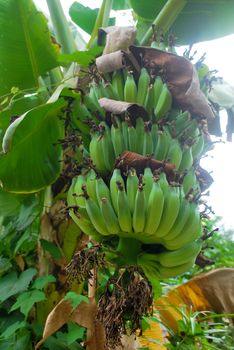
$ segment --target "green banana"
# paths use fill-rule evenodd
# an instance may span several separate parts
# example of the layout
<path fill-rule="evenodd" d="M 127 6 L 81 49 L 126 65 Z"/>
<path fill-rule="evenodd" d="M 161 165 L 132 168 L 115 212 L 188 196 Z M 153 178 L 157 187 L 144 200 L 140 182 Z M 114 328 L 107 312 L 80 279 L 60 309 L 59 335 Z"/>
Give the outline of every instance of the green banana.
<path fill-rule="evenodd" d="M 205 142 L 204 141 L 204 136 L 202 132 L 200 132 L 200 135 L 198 135 L 195 142 L 192 146 L 191 149 L 192 147 L 192 153 L 193 159 L 199 159 L 199 158 L 201 155 L 203 151 Z"/>
<path fill-rule="evenodd" d="M 163 82 L 160 76 L 157 76 L 154 82 L 154 86 L 153 84 L 154 90 L 154 100 L 155 104 L 157 104 L 159 99 L 159 97 L 162 91 L 163 86 Z"/>
<path fill-rule="evenodd" d="M 137 102 L 137 87 L 132 73 L 129 73 L 125 82 L 124 89 L 124 99 L 126 102 L 135 103 Z"/>
<path fill-rule="evenodd" d="M 137 96 L 137 103 L 141 105 L 145 105 L 144 104 L 147 94 L 148 88 L 150 80 L 150 77 L 146 68 L 142 67 L 141 70 L 140 76 L 138 81 Z"/>
<path fill-rule="evenodd" d="M 166 83 L 164 83 L 155 108 L 154 111 L 156 119 L 157 120 L 158 120 L 165 116 L 171 108 L 172 104 L 172 97 L 171 93 L 168 88 Z"/>
<path fill-rule="evenodd" d="M 179 170 L 179 171 L 183 171 L 188 170 L 192 167 L 193 163 L 193 160 L 192 151 L 191 147 L 185 145 L 182 154 L 182 159 L 180 163 Z"/>
<path fill-rule="evenodd" d="M 144 106 L 147 111 L 149 114 L 151 119 L 153 119 L 153 114 L 155 105 L 154 94 L 154 86 L 149 84 L 147 94 L 145 99 Z"/>
<path fill-rule="evenodd" d="M 111 139 L 112 141 L 115 154 L 115 157 L 119 157 L 125 149 L 124 142 L 124 141 L 121 129 L 114 118 L 112 118 L 111 135 Z"/>
<path fill-rule="evenodd" d="M 186 198 L 184 197 L 181 199 L 179 212 L 175 222 L 172 227 L 170 231 L 162 238 L 165 240 L 171 240 L 178 236 L 185 226 L 187 222 L 188 218 L 190 214 L 190 204 Z"/>
<path fill-rule="evenodd" d="M 78 214 L 75 214 L 74 210 L 69 209 L 69 215 L 76 224 L 81 230 L 84 233 L 89 236 L 93 237 L 98 241 L 102 239 L 102 236 L 95 230 L 93 225 L 89 219 L 87 213 L 86 214 L 78 212 Z"/>
<path fill-rule="evenodd" d="M 170 240 L 170 241 L 165 239 L 163 243 L 164 246 L 169 250 L 173 250 L 178 249 L 186 244 L 187 244 L 199 238 L 201 234 L 202 230 L 201 220 L 200 218 L 200 214 L 195 204 L 196 203 L 191 203 L 190 206 L 190 213 L 186 222 L 181 231 L 177 236 Z"/>
<path fill-rule="evenodd" d="M 168 190 L 169 190 L 170 186 L 167 180 L 166 174 L 165 172 L 161 172 L 160 175 L 158 183 L 164 194 L 165 195 Z"/>
<path fill-rule="evenodd" d="M 144 170 L 143 180 L 144 186 L 144 190 L 146 202 L 148 202 L 148 199 L 151 192 L 153 183 L 154 183 L 154 179 L 152 171 L 150 167 L 146 167 Z"/>
<path fill-rule="evenodd" d="M 122 231 L 125 232 L 132 232 L 132 219 L 130 209 L 128 205 L 128 201 L 126 193 L 123 185 L 119 182 L 117 184 L 118 189 L 117 202 L 117 209 L 119 225 Z"/>
<path fill-rule="evenodd" d="M 161 265 L 158 268 L 159 272 L 157 276 L 159 277 L 157 278 L 163 279 L 175 277 L 189 271 L 193 266 L 195 261 L 195 259 L 191 259 L 190 261 L 180 265 L 172 267 L 165 267 Z"/>
<path fill-rule="evenodd" d="M 153 154 L 153 142 L 151 132 L 151 123 L 149 122 L 145 122 L 144 127 L 143 145 L 143 155 L 147 156 L 147 155 L 149 156 Z"/>
<path fill-rule="evenodd" d="M 92 169 L 90 169 L 87 175 L 86 184 L 88 194 L 93 200 L 97 202 L 96 186 L 96 179 L 97 175 L 95 171 Z"/>
<path fill-rule="evenodd" d="M 135 204 L 132 221 L 132 225 L 134 230 L 134 232 L 138 233 L 144 231 L 146 214 L 146 202 L 145 198 L 144 187 L 142 183 L 139 183 L 137 193 L 136 192 Z"/>
<path fill-rule="evenodd" d="M 158 139 L 158 126 L 155 122 L 154 125 L 153 123 L 151 129 L 151 133 L 153 144 L 153 151 L 155 151 L 157 145 Z"/>
<path fill-rule="evenodd" d="M 100 138 L 101 138 L 100 133 L 96 131 L 92 131 L 91 136 L 91 141 L 89 147 L 89 149 L 90 157 L 94 164 L 97 171 L 101 173 L 106 173 L 106 166 L 104 161 L 104 157 L 102 147 L 102 143 L 101 145 Z"/>
<path fill-rule="evenodd" d="M 169 147 L 166 159 L 171 163 L 175 165 L 177 170 L 178 170 L 182 159 L 182 152 L 181 147 L 177 139 L 172 139 Z"/>
<path fill-rule="evenodd" d="M 164 199 L 164 206 L 162 215 L 160 223 L 156 232 L 156 237 L 159 238 L 165 237 L 167 233 L 171 230 L 175 222 L 179 212 L 180 206 L 180 201 L 179 192 L 178 188 L 170 186 L 168 190 L 166 191 Z"/>
<path fill-rule="evenodd" d="M 126 118 L 125 120 L 126 120 L 128 127 L 128 140 L 129 150 L 133 152 L 136 152 L 137 148 L 137 137 L 136 130 L 133 126 L 131 122 L 130 118 Z"/>
<path fill-rule="evenodd" d="M 97 178 L 96 179 L 96 191 L 97 203 L 98 203 L 100 207 L 101 205 L 102 198 L 107 198 L 110 202 L 111 200 L 110 191 L 108 187 L 102 178 L 103 177 L 99 177 Z"/>
<path fill-rule="evenodd" d="M 124 83 L 123 76 L 121 70 L 118 70 L 113 72 L 112 81 L 111 80 L 112 87 L 116 94 L 118 98 L 117 99 L 117 100 L 124 101 Z"/>
<path fill-rule="evenodd" d="M 148 200 L 146 214 L 146 221 L 144 230 L 147 235 L 153 235 L 156 231 L 160 223 L 163 211 L 164 203 L 164 195 L 162 190 L 158 182 L 159 181 L 154 181 L 151 190 Z"/>
<path fill-rule="evenodd" d="M 85 199 L 83 195 L 82 185 L 86 185 L 86 180 L 85 176 L 81 175 L 79 175 L 75 178 L 74 187 L 74 191 L 76 204 L 78 207 L 85 208 Z"/>
<path fill-rule="evenodd" d="M 110 198 L 102 197 L 100 203 L 101 213 L 104 219 L 107 229 L 110 234 L 118 234 L 120 230 L 120 229 L 117 216 L 116 215 L 111 203 Z"/>
<path fill-rule="evenodd" d="M 118 211 L 118 208 L 117 210 L 118 204 L 117 206 L 118 188 L 117 183 L 121 183 L 122 186 L 124 186 L 124 181 L 122 177 L 121 173 L 119 169 L 114 169 L 112 176 L 110 180 L 110 191 L 112 204 L 117 215 Z"/>
<path fill-rule="evenodd" d="M 186 174 L 183 179 L 183 180 L 182 184 L 185 195 L 189 193 L 192 190 L 196 192 L 196 191 L 200 192 L 200 188 L 199 184 L 197 180 L 197 178 L 193 169 L 190 169 Z"/>
<path fill-rule="evenodd" d="M 106 224 L 103 217 L 100 209 L 98 205 L 92 198 L 88 196 L 87 191 L 85 194 L 85 204 L 86 210 L 90 219 L 90 220 L 96 231 L 102 235 L 109 235 L 109 233 L 107 229 Z"/>
<path fill-rule="evenodd" d="M 137 143 L 137 152 L 141 154 L 143 153 L 143 138 L 142 136 L 144 132 L 144 123 L 143 119 L 139 117 L 139 118 L 136 119 L 136 127 Z"/>
<path fill-rule="evenodd" d="M 171 138 L 169 136 L 165 131 L 159 131 L 158 134 L 158 139 L 156 147 L 154 153 L 154 158 L 158 160 L 165 160 L 167 156 L 167 155 L 170 145 Z"/>
<path fill-rule="evenodd" d="M 138 187 L 138 178 L 136 172 L 134 168 L 131 168 L 128 173 L 126 184 L 127 196 L 128 201 L 128 205 L 132 214 L 133 214 L 134 210 L 135 204 L 136 195 Z"/>
<path fill-rule="evenodd" d="M 105 167 L 108 171 L 112 171 L 115 161 L 115 156 L 113 144 L 111 138 L 110 131 L 108 126 L 106 126 L 103 130 L 102 132 L 101 139 L 102 155 L 101 154 L 98 156 L 101 156 L 103 155 L 105 166 Z"/>
<path fill-rule="evenodd" d="M 124 148 L 125 150 L 129 150 L 128 134 L 128 126 L 126 122 L 127 121 L 122 121 L 121 125 L 122 129 L 122 132 L 124 144 Z"/>

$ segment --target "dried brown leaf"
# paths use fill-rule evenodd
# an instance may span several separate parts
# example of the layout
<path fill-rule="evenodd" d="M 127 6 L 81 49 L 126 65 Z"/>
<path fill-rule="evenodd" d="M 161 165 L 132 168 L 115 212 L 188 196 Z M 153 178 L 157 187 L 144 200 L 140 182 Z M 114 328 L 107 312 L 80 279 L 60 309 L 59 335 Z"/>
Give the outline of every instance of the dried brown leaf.
<path fill-rule="evenodd" d="M 213 113 L 210 107 L 207 99 L 200 89 L 199 79 L 196 71 L 192 63 L 186 58 L 156 49 L 151 48 L 131 46 L 129 49 L 137 59 L 139 63 L 143 62 L 144 66 L 153 71 L 154 71 L 155 75 L 160 74 L 168 85 L 169 88 L 172 94 L 174 103 L 183 110 L 187 110 L 195 115 L 202 116 L 208 119 L 214 117 Z"/>
<path fill-rule="evenodd" d="M 35 350 L 39 349 L 39 348 L 46 339 L 53 334 L 58 330 L 65 324 L 70 321 L 75 322 L 84 327 L 93 330 L 94 328 L 94 322 L 96 315 L 96 304 L 94 300 L 90 300 L 90 303 L 81 302 L 77 308 L 73 310 L 71 303 L 67 300 L 62 299 L 49 314 L 46 321 L 44 328 L 43 337 L 36 345 Z"/>
<path fill-rule="evenodd" d="M 114 52 L 120 50 L 127 50 L 129 46 L 133 44 L 135 40 L 136 36 L 136 28 L 132 26 L 123 27 L 114 26 L 110 27 L 101 28 L 100 27 L 98 37 L 99 35 L 98 41 L 100 42 L 102 38 L 106 35 L 106 43 L 103 54 L 105 55 L 106 54 Z"/>
<path fill-rule="evenodd" d="M 144 120 L 148 120 L 148 114 L 144 107 L 135 103 L 131 103 L 122 101 L 118 101 L 106 98 L 100 98 L 99 101 L 100 106 L 106 110 L 107 112 L 115 114 L 119 114 L 119 115 L 128 113 L 127 114 L 131 117 L 132 122 L 136 122 L 135 121 L 140 115 Z"/>

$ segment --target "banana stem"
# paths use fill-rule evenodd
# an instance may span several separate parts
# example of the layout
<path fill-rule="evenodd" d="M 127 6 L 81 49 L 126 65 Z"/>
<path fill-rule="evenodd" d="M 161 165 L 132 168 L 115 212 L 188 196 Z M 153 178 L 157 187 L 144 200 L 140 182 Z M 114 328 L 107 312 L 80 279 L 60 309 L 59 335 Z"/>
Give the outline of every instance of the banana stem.
<path fill-rule="evenodd" d="M 56 37 L 62 48 L 61 49 L 63 53 L 72 53 L 76 51 L 78 49 L 68 24 L 68 22 L 66 18 L 61 5 L 60 0 L 46 0 L 47 4 L 50 14 L 53 26 L 55 31 Z"/>
<path fill-rule="evenodd" d="M 121 262 L 120 263 L 120 266 L 123 262 L 125 264 L 127 263 L 129 265 L 135 265 L 136 263 L 137 257 L 141 250 L 141 245 L 143 244 L 139 241 L 131 238 L 125 238 L 121 237 L 120 236 L 118 245 L 117 250 L 120 254 L 121 257 L 120 258 L 117 263 Z"/>
<path fill-rule="evenodd" d="M 146 45 L 151 37 L 153 33 L 153 26 L 154 26 L 156 30 L 160 30 L 163 33 L 167 32 L 170 28 L 184 7 L 187 3 L 188 0 L 168 0 L 167 2 L 155 19 L 150 27 L 142 39 L 140 43 L 142 45 Z"/>
<path fill-rule="evenodd" d="M 87 49 L 89 49 L 93 44 L 96 38 L 98 33 L 98 29 L 101 27 L 106 27 L 108 24 L 110 13 L 110 12 L 112 8 L 113 0 L 103 0 L 97 16 L 95 24 L 89 41 L 86 46 Z"/>

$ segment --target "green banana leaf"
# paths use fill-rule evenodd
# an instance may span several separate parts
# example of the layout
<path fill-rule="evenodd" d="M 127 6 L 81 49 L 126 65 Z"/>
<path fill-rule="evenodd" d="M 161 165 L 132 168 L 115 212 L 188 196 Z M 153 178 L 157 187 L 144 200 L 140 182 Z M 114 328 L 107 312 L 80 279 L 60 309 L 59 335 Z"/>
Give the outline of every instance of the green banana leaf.
<path fill-rule="evenodd" d="M 59 50 L 58 46 L 52 43 L 52 39 L 47 25 L 47 21 L 43 14 L 37 10 L 32 0 L 1 0 L 0 3 L 0 88 L 0 96 L 9 93 L 13 86 L 22 89 L 30 89 L 38 87 L 38 77 L 58 65 L 57 61 L 57 57 Z"/>
<path fill-rule="evenodd" d="M 234 33 L 234 0 L 188 0 L 188 2 L 170 30 L 175 36 L 177 40 L 176 43 L 181 44 L 190 44 L 203 41 L 210 40 Z M 141 0 L 129 0 L 130 4 L 137 15 L 141 17 L 140 22 L 146 24 L 148 23 L 148 28 L 150 27 L 152 22 L 167 2 L 167 0 L 153 0 L 149 1 Z M 137 39 L 141 39 L 140 35 Z M 144 33 L 141 34 L 143 37 Z"/>
<path fill-rule="evenodd" d="M 66 103 L 62 98 L 55 102 L 39 106 L 29 111 L 12 123 L 5 133 L 3 141 L 3 149 L 6 153 L 2 154 L 0 158 L 0 180 L 4 190 L 17 193 L 27 193 L 36 192 L 40 190 L 54 182 L 60 174 L 62 163 L 61 164 L 62 149 L 57 140 L 64 138 L 64 130 L 63 123 L 59 118 L 60 110 L 65 107 Z"/>
<path fill-rule="evenodd" d="M 69 11 L 71 18 L 75 24 L 76 24 L 82 29 L 89 34 L 91 34 L 94 27 L 99 10 L 98 8 L 92 9 L 88 7 L 84 6 L 80 3 L 78 2 L 74 2 L 70 8 Z M 109 18 L 109 24 L 110 26 L 115 24 L 115 18 Z"/>

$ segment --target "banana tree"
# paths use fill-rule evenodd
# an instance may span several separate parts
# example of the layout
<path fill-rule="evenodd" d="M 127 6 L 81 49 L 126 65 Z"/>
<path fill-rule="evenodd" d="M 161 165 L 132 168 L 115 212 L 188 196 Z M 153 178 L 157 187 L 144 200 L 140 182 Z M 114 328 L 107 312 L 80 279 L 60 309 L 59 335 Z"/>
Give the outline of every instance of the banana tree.
<path fill-rule="evenodd" d="M 178 36 L 178 44 L 188 44 L 225 35 L 234 32 L 231 14 L 234 6 L 230 1 L 187 1 L 163 0 L 146 4 L 140 1 L 119 1 L 103 0 L 100 8 L 92 10 L 76 2 L 70 8 L 71 17 L 78 27 L 91 34 L 87 43 L 78 33 L 75 40 L 59 0 L 47 0 L 52 23 L 51 29 L 44 15 L 38 11 L 32 0 L 0 0 L 0 67 L 0 110 L 1 148 L 0 165 L 1 197 L 0 206 L 2 243 L 0 250 L 1 349 L 25 348 L 94 349 L 115 348 L 142 328 L 142 319 L 151 312 L 153 300 L 160 295 L 160 281 L 182 274 L 191 268 L 201 248 L 206 229 L 198 206 L 203 192 L 210 186 L 212 178 L 199 164 L 200 156 L 212 147 L 208 127 L 212 122 L 213 112 L 205 96 L 209 73 L 200 59 L 194 67 L 189 58 L 176 55 L 174 38 Z M 122 28 L 114 26 L 115 18 L 110 17 L 111 10 L 121 10 L 127 8 L 133 8 L 136 27 Z M 200 12 L 198 32 L 197 12 Z"/>

